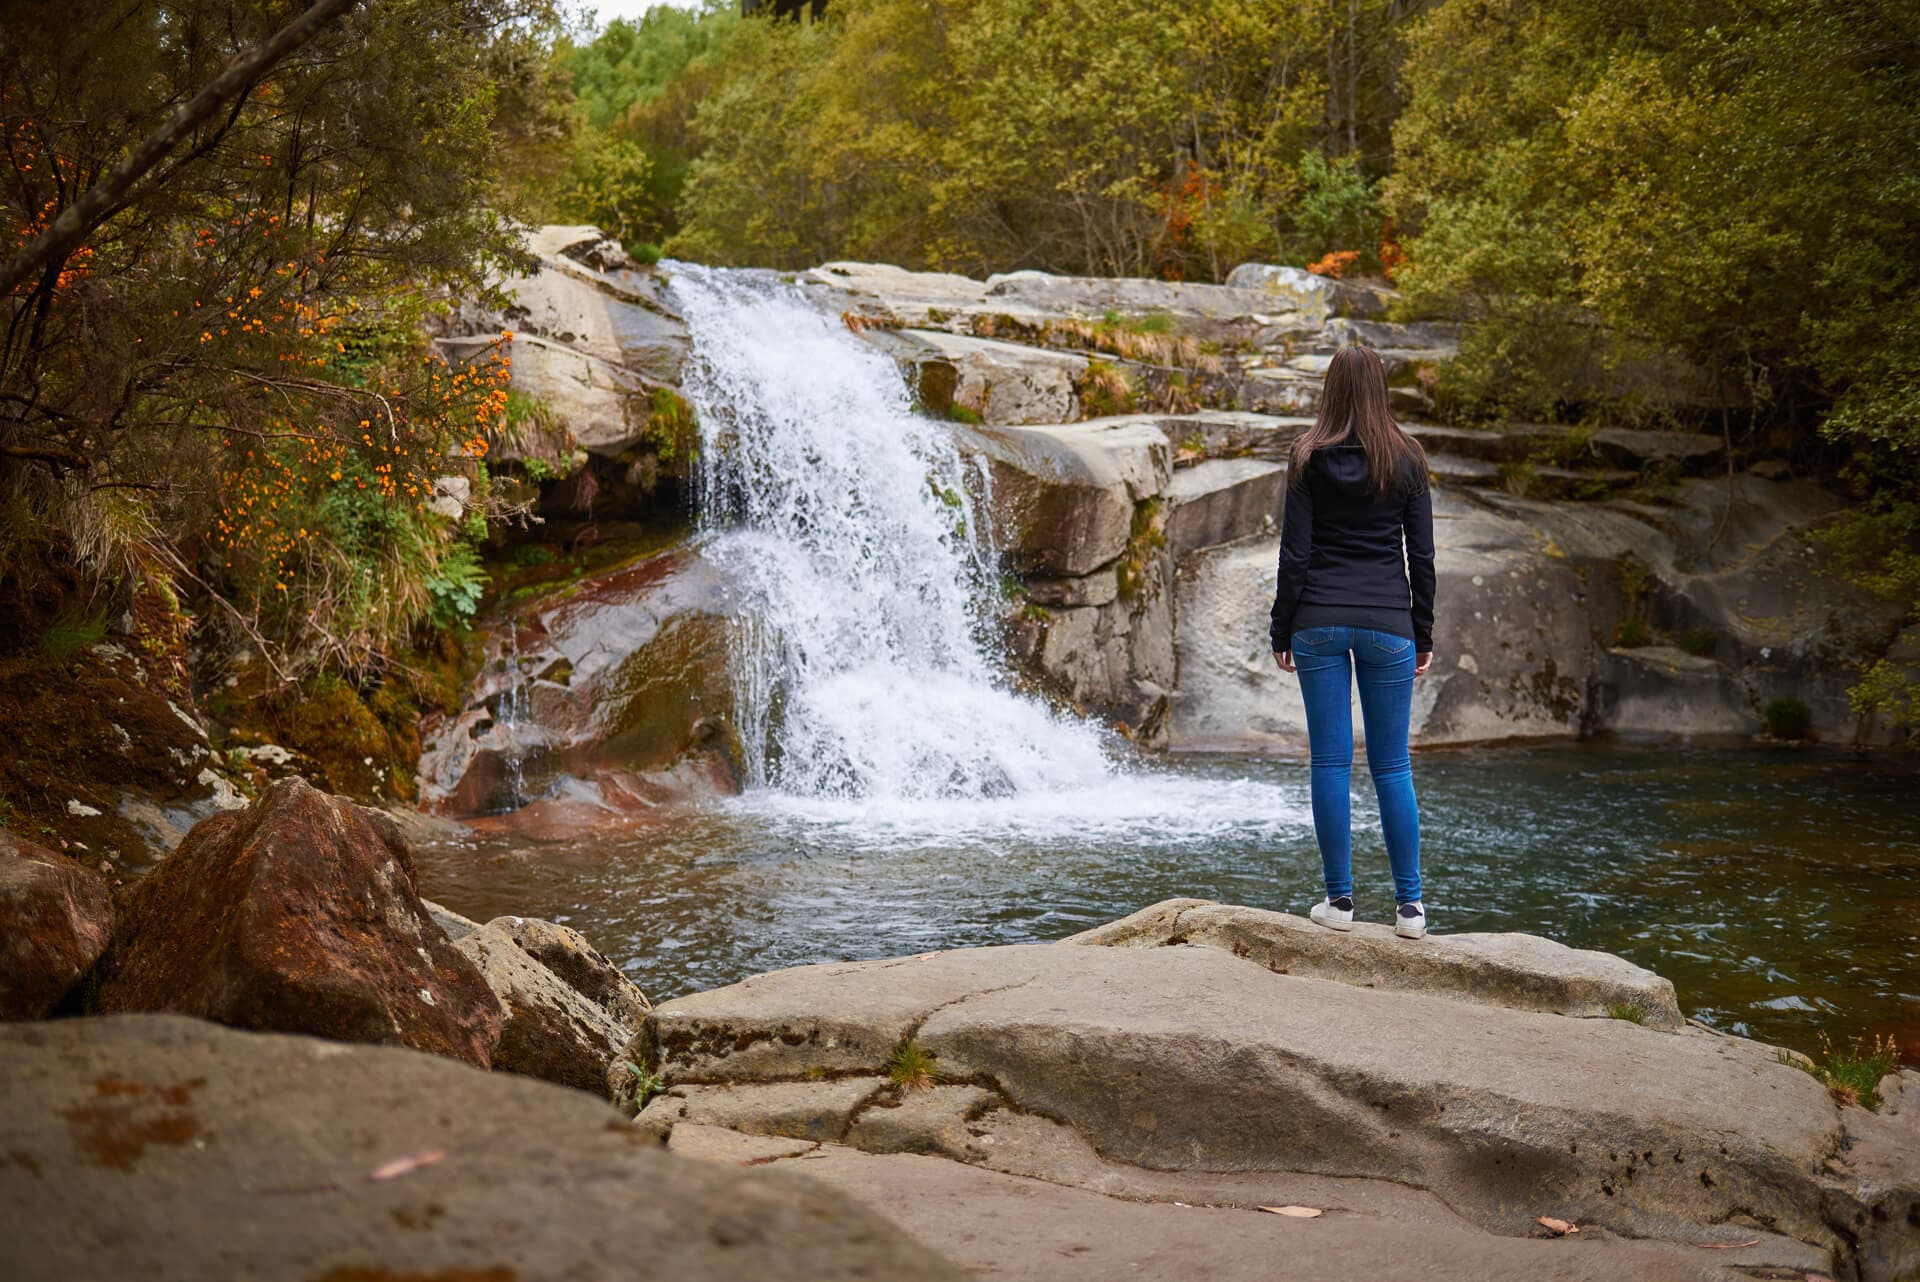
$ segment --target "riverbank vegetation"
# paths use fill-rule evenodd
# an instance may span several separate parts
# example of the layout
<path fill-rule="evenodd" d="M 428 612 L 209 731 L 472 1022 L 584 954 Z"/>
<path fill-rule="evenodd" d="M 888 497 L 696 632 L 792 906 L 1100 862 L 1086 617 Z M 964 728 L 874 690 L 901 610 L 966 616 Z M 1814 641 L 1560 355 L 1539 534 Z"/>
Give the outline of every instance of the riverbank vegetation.
<path fill-rule="evenodd" d="M 28 3 L 14 8 L 0 65 L 0 217 L 7 225 L 7 306 L 0 318 L 0 649 L 48 669 L 15 677 L 56 682 L 85 639 L 115 633 L 165 672 L 182 667 L 193 627 L 201 654 L 249 657 L 253 713 L 275 706 L 269 695 L 324 678 L 347 720 L 409 722 L 419 715 L 412 688 L 382 717 L 380 685 L 416 645 L 471 614 L 478 594 L 475 544 L 509 509 L 490 489 L 485 456 L 509 426 L 507 336 L 456 367 L 429 349 L 426 329 L 519 253 L 504 178 L 564 136 L 545 51 L 554 17 L 538 0 L 403 0 L 350 6 L 301 33 L 298 7 L 183 0 L 114 7 Z M 234 84 L 234 67 L 287 45 Z M 122 166 L 151 161 L 127 183 Z M 59 240 L 69 221 L 85 234 Z"/>

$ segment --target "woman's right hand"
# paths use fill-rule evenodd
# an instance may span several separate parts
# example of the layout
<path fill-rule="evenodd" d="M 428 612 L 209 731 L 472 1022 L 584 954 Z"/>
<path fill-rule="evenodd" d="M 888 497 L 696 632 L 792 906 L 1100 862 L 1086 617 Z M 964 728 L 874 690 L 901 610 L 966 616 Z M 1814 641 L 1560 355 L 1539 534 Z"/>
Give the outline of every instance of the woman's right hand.
<path fill-rule="evenodd" d="M 1415 677 L 1424 675 L 1429 671 L 1433 658 L 1433 652 L 1429 651 L 1416 654 L 1416 665 L 1414 673 Z"/>

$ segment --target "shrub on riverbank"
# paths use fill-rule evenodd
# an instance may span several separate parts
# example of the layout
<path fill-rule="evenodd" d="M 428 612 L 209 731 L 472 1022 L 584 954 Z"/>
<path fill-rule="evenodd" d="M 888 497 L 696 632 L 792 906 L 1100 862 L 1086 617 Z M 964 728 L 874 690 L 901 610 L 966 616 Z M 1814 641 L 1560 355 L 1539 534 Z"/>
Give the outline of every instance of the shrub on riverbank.
<path fill-rule="evenodd" d="M 451 366 L 427 348 L 421 325 L 449 293 L 471 294 L 516 253 L 513 229 L 495 208 L 504 166 L 550 114 L 536 73 L 522 55 L 540 45 L 541 6 L 494 0 L 456 10 L 437 0 L 360 7 L 324 25 L 134 185 L 78 248 L 57 254 L 6 299 L 0 381 L 0 645 L 23 646 L 59 627 L 76 592 L 111 620 L 148 584 L 193 597 L 202 630 L 255 645 L 283 683 L 320 670 L 366 679 L 418 631 L 471 612 L 461 578 L 472 539 L 492 516 L 480 460 L 504 424 L 505 350 L 468 367 Z M 269 38 L 282 15 L 181 0 L 127 19 L 86 6 L 52 6 L 11 28 L 0 116 L 10 143 L 0 218 L 32 243 L 117 161 L 235 56 Z M 89 75 L 70 74 L 73 49 L 88 49 Z M 464 484 L 465 502 L 443 501 Z"/>

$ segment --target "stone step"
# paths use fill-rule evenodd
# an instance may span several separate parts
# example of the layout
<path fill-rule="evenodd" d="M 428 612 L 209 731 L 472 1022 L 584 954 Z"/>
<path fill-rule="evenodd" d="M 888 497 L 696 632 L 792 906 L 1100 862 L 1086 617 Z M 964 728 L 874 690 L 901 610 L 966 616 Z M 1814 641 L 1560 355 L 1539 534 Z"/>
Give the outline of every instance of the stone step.
<path fill-rule="evenodd" d="M 1403 429 L 1421 443 L 1430 455 L 1440 454 L 1495 463 L 1523 461 L 1535 443 L 1532 438 L 1511 436 L 1503 432 L 1481 429 L 1442 426 L 1417 422 L 1402 422 Z"/>
<path fill-rule="evenodd" d="M 1082 413 L 1078 386 L 1090 365 L 1087 356 L 928 329 L 895 331 L 869 330 L 862 336 L 899 363 L 927 411 L 939 417 L 961 411 L 971 420 L 993 425 L 1049 424 L 1075 421 Z"/>
<path fill-rule="evenodd" d="M 1526 467 L 1510 473 L 1506 481 L 1507 490 L 1535 497 L 1578 500 L 1602 498 L 1635 485 L 1645 479 L 1642 472 L 1615 469 L 1542 466 Z"/>
<path fill-rule="evenodd" d="M 1201 548 L 1273 531 L 1276 527 L 1287 470 L 1284 464 L 1252 458 L 1222 458 L 1203 461 L 1175 472 L 1165 494 L 1172 505 L 1166 526 L 1168 545 L 1176 557 Z"/>
<path fill-rule="evenodd" d="M 1187 468 L 1210 458 L 1249 457 L 1282 462 L 1293 440 L 1314 421 L 1302 415 L 1270 415 L 1247 411 L 1212 410 L 1159 418 L 1160 423 L 1174 449 L 1175 469 Z"/>
<path fill-rule="evenodd" d="M 1432 478 L 1438 482 L 1470 486 L 1488 486 L 1500 484 L 1502 475 L 1500 465 L 1487 460 L 1448 453 L 1429 453 L 1427 461 Z"/>
<path fill-rule="evenodd" d="M 1139 502 L 1163 493 L 1171 474 L 1171 448 L 1157 418 L 1135 415 L 1051 425 L 951 425 L 955 444 L 965 454 L 986 458 L 990 468 L 995 544 L 1018 572 L 1051 577 L 1078 577 L 1110 563 L 1126 550 Z"/>
<path fill-rule="evenodd" d="M 1640 470 L 1665 466 L 1688 475 L 1699 475 L 1713 470 L 1725 459 L 1725 441 L 1720 437 L 1703 433 L 1640 430 L 1610 428 L 1593 432 L 1588 439 L 1589 448 L 1596 461 L 1620 468 Z"/>

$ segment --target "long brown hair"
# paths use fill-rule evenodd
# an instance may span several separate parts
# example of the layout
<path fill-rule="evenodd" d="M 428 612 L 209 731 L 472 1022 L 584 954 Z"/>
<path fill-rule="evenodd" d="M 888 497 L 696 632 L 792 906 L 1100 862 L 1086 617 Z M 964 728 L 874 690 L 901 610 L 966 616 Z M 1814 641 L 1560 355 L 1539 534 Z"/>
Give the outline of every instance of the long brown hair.
<path fill-rule="evenodd" d="M 1345 346 L 1335 353 L 1326 372 L 1316 422 L 1293 442 L 1289 454 L 1290 486 L 1303 486 L 1313 452 L 1325 446 L 1351 442 L 1359 444 L 1365 452 L 1369 479 L 1376 495 L 1384 498 L 1402 483 L 1415 465 L 1425 472 L 1425 455 L 1421 445 L 1400 428 L 1389 411 L 1385 370 L 1379 355 L 1371 347 Z"/>

